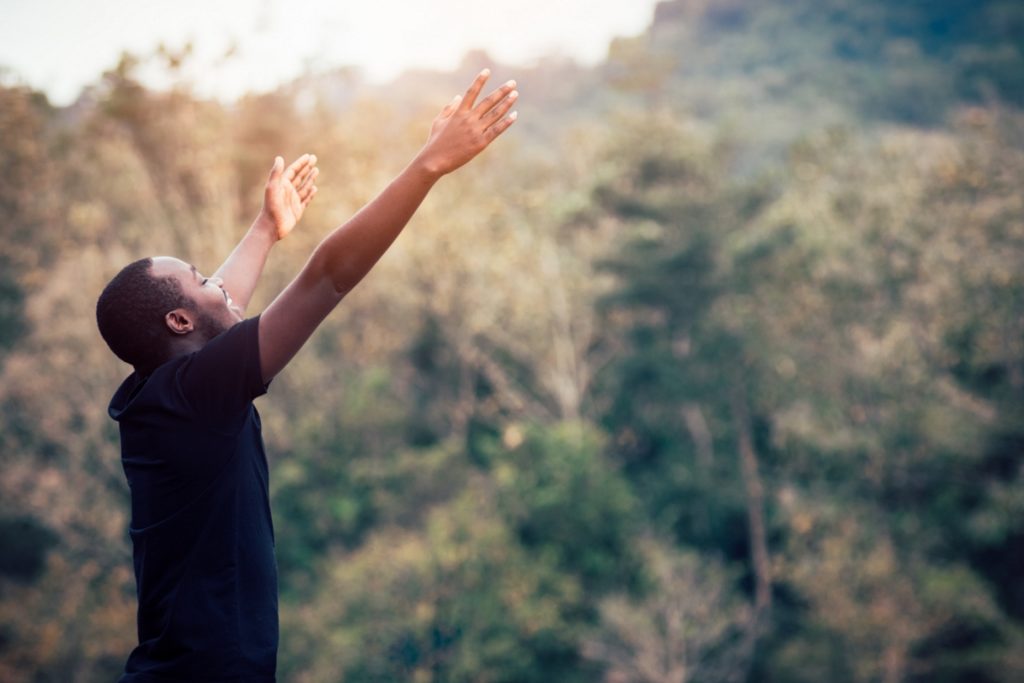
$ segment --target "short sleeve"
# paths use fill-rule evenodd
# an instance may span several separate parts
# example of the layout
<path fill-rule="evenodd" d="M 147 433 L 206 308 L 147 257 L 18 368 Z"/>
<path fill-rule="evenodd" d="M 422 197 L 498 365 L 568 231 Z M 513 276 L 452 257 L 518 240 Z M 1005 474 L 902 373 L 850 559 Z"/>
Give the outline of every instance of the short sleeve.
<path fill-rule="evenodd" d="M 175 373 L 178 388 L 186 402 L 196 413 L 199 419 L 218 431 L 236 431 L 248 413 L 252 400 L 266 393 L 268 385 L 263 382 L 259 354 L 258 328 L 259 316 L 238 323 L 206 344 L 202 349 L 191 354 Z"/>

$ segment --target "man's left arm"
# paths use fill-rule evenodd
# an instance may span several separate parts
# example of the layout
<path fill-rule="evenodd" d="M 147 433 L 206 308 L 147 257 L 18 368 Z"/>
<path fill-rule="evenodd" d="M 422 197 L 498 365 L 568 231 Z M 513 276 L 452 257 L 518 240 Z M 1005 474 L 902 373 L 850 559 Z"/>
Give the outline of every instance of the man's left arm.
<path fill-rule="evenodd" d="M 303 154 L 285 169 L 283 158 L 276 157 L 265 188 L 263 206 L 258 216 L 244 237 L 214 274 L 215 278 L 220 278 L 235 304 L 244 311 L 247 307 L 272 247 L 278 241 L 288 235 L 302 217 L 303 212 L 318 191 L 314 183 L 318 173 L 315 155 Z"/>

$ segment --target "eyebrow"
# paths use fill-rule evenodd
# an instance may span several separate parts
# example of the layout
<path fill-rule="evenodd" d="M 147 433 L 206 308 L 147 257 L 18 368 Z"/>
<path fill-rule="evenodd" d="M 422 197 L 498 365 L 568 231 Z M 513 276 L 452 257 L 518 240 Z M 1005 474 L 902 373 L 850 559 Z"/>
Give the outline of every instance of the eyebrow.
<path fill-rule="evenodd" d="M 194 265 L 190 265 L 190 270 L 197 280 L 201 277 L 197 269 Z"/>

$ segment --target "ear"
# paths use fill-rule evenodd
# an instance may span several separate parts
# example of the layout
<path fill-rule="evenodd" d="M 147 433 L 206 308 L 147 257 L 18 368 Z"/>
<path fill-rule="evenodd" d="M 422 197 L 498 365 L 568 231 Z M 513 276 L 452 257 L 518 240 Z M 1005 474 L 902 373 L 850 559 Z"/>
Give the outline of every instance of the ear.
<path fill-rule="evenodd" d="M 181 308 L 177 308 L 165 314 L 165 322 L 170 331 L 174 334 L 179 335 L 185 335 L 191 332 L 195 329 L 191 314 L 186 310 Z"/>

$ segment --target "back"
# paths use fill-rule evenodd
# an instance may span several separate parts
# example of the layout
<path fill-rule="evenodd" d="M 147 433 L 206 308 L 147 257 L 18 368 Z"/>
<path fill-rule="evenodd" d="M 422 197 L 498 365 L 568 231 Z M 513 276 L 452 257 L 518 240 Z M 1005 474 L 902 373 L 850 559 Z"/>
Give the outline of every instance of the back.
<path fill-rule="evenodd" d="M 132 374 L 114 395 L 108 412 L 120 425 L 123 467 L 131 489 L 132 505 L 131 537 L 139 603 L 138 619 L 139 645 L 130 656 L 122 682 L 177 681 L 274 681 L 278 635 L 276 568 L 268 493 L 268 470 L 260 429 L 260 420 L 251 400 L 267 391 L 261 379 L 258 343 L 258 317 L 240 322 L 196 352 L 170 360 L 145 378 Z"/>

